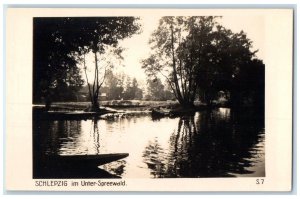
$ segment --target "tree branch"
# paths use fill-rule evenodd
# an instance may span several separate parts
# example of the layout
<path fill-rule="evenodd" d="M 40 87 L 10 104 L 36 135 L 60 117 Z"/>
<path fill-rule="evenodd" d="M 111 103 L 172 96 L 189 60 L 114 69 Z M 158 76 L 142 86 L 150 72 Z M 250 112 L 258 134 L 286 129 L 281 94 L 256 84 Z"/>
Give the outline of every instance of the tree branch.
<path fill-rule="evenodd" d="M 107 74 L 107 70 L 108 64 L 105 66 L 104 73 L 101 83 L 99 85 L 99 89 L 101 87 L 105 80 L 105 78 Z"/>
<path fill-rule="evenodd" d="M 83 55 L 84 57 L 83 63 L 84 65 L 84 70 L 86 78 L 89 91 L 89 94 L 91 100 L 92 98 L 91 90 L 90 86 L 87 74 L 86 70 L 87 70 L 85 59 L 85 51 Z"/>
<path fill-rule="evenodd" d="M 171 80 L 164 74 L 159 70 L 156 71 L 158 72 L 164 77 L 165 77 L 173 92 L 176 98 L 178 99 L 178 93 L 177 95 L 176 90 L 173 85 Z"/>

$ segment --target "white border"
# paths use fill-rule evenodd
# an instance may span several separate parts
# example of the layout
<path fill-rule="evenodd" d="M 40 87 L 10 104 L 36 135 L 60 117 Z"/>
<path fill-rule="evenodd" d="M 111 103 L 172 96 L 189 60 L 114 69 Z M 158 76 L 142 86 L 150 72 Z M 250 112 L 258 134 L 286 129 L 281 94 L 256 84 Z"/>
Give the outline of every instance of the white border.
<path fill-rule="evenodd" d="M 263 2 L 259 0 L 245 1 L 242 2 L 238 1 L 219 1 L 211 0 L 213 1 L 209 1 L 210 5 L 209 7 L 211 7 L 215 3 L 219 5 L 222 4 L 226 6 L 226 4 L 236 4 L 240 5 L 243 4 L 247 5 L 248 4 L 253 4 L 251 5 L 252 7 L 254 2 L 255 3 L 255 7 L 273 6 L 281 6 L 272 4 L 268 1 Z M 37 0 L 32 0 L 34 1 L 26 1 L 27 4 L 35 4 L 42 3 L 47 4 L 51 6 L 59 7 L 60 5 L 59 4 L 55 5 L 50 5 L 50 3 L 55 3 L 66 4 L 71 2 L 69 1 L 63 0 L 54 0 L 52 1 L 48 0 L 41 2 Z M 279 1 L 274 1 L 271 3 L 282 3 L 286 5 L 287 4 L 295 4 L 295 8 L 299 7 L 298 6 L 298 1 L 294 0 L 293 1 L 289 0 L 283 0 Z M 155 0 L 153 1 L 143 1 L 143 3 L 154 4 L 158 4 L 162 3 L 165 4 L 170 2 L 163 0 L 159 1 Z M 5 4 L 9 3 L 12 4 L 16 3 L 23 4 L 24 6 L 24 1 L 21 0 L 17 1 L 13 1 L 4 0 L 3 3 Z M 205 1 L 192 1 L 188 0 L 183 2 L 186 4 L 193 2 L 191 3 L 208 3 Z M 121 3 L 126 4 L 130 3 L 134 3 L 136 4 L 141 2 L 137 0 L 135 1 L 121 1 Z M 3 110 L 3 103 L 4 99 L 2 94 L 0 100 L 0 105 L 1 109 L 0 110 Z M 96 2 L 94 1 L 86 0 L 85 2 L 84 0 L 85 6 L 88 6 L 88 4 L 92 4 Z M 3 112 L 1 111 L 0 115 L 1 117 L 0 126 L 3 126 Z M 3 44 L 3 30 L 5 30 L 6 29 L 1 29 L 1 40 Z M 294 106 L 294 116 L 296 116 L 296 112 L 298 112 L 298 108 Z M 181 1 L 180 1 L 175 0 L 171 2 L 175 4 L 177 3 L 181 3 Z M 113 5 L 116 1 L 111 0 L 108 4 Z M 273 198 L 277 196 L 270 195 L 268 196 L 263 196 L 264 198 L 267 197 L 271 197 Z M 3 12 L 1 16 L 2 17 L 1 24 L 3 28 Z M 3 90 L 3 86 L 1 86 L 0 89 L 1 93 L 5 92 Z M 295 84 L 295 92 L 298 90 L 297 84 Z M 3 171 L 1 168 L 0 177 L 3 176 Z M 294 187 L 294 192 L 291 194 L 295 194 L 295 189 L 297 189 L 298 185 Z M 297 22 L 296 26 L 299 23 L 298 16 L 296 16 Z M 288 198 L 292 197 L 295 197 L 292 195 L 288 195 L 290 196 L 283 196 Z M 294 69 L 297 74 L 295 74 L 295 78 L 298 74 L 298 70 Z M 297 118 L 296 117 L 295 119 L 295 123 L 299 122 Z M 82 4 L 82 2 L 78 3 L 73 1 L 71 1 L 73 3 Z M 295 46 L 298 46 L 298 40 L 296 44 L 295 42 Z M 0 151 L 3 154 L 2 148 L 1 147 Z M 3 76 L 0 77 L 4 79 L 4 74 L 3 72 Z M 3 187 L 2 180 L 1 182 L 1 187 Z M 296 92 L 294 96 L 294 100 L 296 97 Z M 295 175 L 294 178 L 297 178 L 297 175 Z M 26 198 L 29 196 L 22 196 Z M 65 195 L 61 197 L 63 198 L 64 197 L 65 199 Z M 100 4 L 101 7 L 104 4 Z M 296 55 L 297 58 L 298 53 L 298 51 Z M 297 142 L 299 138 L 297 136 Z M 208 198 L 212 198 L 209 195 Z M 231 198 L 235 196 L 230 196 Z M 296 127 L 296 125 L 297 124 L 293 125 Z M 2 7 L 4 6 L 2 3 Z M 36 6 L 38 5 L 34 5 L 32 6 Z M 294 130 L 298 130 L 296 128 Z M 247 197 L 247 196 L 243 196 L 243 197 Z M 3 54 L 2 52 L 1 57 Z M 4 83 L 3 81 L 0 82 Z M 252 196 L 249 196 L 250 197 L 252 198 Z M 30 198 L 32 198 L 31 195 Z M 31 5 L 26 5 L 29 6 Z M 158 5 L 153 5 L 156 6 Z M 237 5 L 232 5 L 235 6 Z M 296 99 L 295 102 L 296 104 Z M 218 196 L 221 197 L 223 196 Z"/>

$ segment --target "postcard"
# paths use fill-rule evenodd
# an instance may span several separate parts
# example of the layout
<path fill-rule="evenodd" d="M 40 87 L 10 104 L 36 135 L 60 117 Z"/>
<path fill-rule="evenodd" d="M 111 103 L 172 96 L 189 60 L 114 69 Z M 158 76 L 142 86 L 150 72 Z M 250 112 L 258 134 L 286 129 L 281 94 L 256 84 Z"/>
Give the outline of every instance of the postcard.
<path fill-rule="evenodd" d="M 292 140 L 293 36 L 293 9 L 179 9 L 53 8 L 8 8 L 6 18 L 6 117 L 5 140 L 5 187 L 7 191 L 172 191 L 292 191 Z"/>

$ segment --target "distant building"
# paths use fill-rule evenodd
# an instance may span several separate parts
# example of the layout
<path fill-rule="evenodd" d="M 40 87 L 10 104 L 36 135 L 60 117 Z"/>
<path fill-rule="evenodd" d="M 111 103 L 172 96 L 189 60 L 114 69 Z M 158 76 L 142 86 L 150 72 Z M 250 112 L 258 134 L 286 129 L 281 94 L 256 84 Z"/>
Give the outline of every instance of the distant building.
<path fill-rule="evenodd" d="M 88 86 L 83 86 L 77 93 L 77 101 L 90 101 L 89 91 Z M 99 93 L 99 95 L 98 99 L 102 101 L 105 100 L 107 100 L 107 93 L 102 91 L 105 89 L 101 90 L 102 92 Z"/>
<path fill-rule="evenodd" d="M 107 94 L 105 93 L 101 93 L 99 97 L 100 102 L 101 101 L 103 101 L 107 100 Z"/>

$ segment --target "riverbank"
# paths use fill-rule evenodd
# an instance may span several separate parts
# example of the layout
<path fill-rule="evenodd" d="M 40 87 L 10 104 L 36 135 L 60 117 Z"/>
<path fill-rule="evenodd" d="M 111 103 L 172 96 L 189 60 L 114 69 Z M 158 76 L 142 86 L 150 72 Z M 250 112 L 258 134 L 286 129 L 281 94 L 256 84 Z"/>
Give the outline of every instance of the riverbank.
<path fill-rule="evenodd" d="M 45 106 L 42 104 L 37 104 L 33 105 L 33 114 L 35 118 L 39 118 L 47 120 L 66 120 L 107 119 L 113 119 L 126 116 L 140 114 L 147 114 L 151 113 L 152 117 L 156 118 L 165 117 L 176 117 L 193 114 L 198 111 L 217 108 L 231 108 L 220 104 L 208 107 L 207 105 L 197 101 L 194 104 L 196 105 L 192 108 L 182 108 L 177 101 L 152 101 L 130 100 L 115 100 L 111 101 L 101 101 L 100 104 L 100 112 L 89 112 L 85 111 L 90 104 L 90 102 L 56 102 L 52 104 L 49 111 L 45 111 Z M 244 107 L 240 110 L 244 110 L 248 107 Z"/>
<path fill-rule="evenodd" d="M 102 119 L 113 119 L 130 115 L 135 114 L 152 113 L 156 110 L 168 110 L 169 113 L 164 116 L 173 116 L 180 115 L 186 113 L 191 112 L 191 110 L 186 110 L 182 109 L 177 101 L 156 101 L 126 100 L 115 100 L 113 101 L 101 101 L 100 112 L 89 112 L 85 111 L 90 104 L 90 102 L 57 102 L 53 103 L 48 111 L 45 110 L 45 106 L 42 104 L 37 104 L 33 106 L 33 112 L 34 118 L 38 118 L 44 120 L 84 120 L 93 118 Z M 199 108 L 200 103 L 197 103 Z M 155 118 L 158 115 L 154 115 Z M 172 114 L 169 112 L 172 111 Z"/>
<path fill-rule="evenodd" d="M 124 110 L 128 109 L 133 110 L 143 110 L 148 108 L 167 107 L 175 107 L 180 105 L 177 101 L 152 101 L 132 100 L 113 100 L 111 101 L 101 101 L 99 105 L 103 108 L 112 108 L 118 110 Z M 90 106 L 90 102 L 55 102 L 51 104 L 50 112 L 51 111 L 81 111 L 85 109 L 89 106 Z M 35 107 L 42 107 L 45 105 L 43 104 L 34 104 Z"/>
<path fill-rule="evenodd" d="M 155 108 L 167 108 L 172 109 L 179 108 L 180 106 L 178 102 L 169 100 L 167 101 L 153 101 L 133 100 L 113 100 L 109 101 L 101 101 L 100 104 L 101 108 L 111 109 L 118 110 L 136 110 L 134 111 L 143 110 L 147 110 Z M 51 104 L 50 112 L 51 111 L 81 111 L 87 108 L 90 104 L 90 102 L 55 102 Z M 206 105 L 198 101 L 195 101 L 195 107 L 204 106 Z M 34 107 L 44 107 L 44 104 L 34 104 Z"/>

